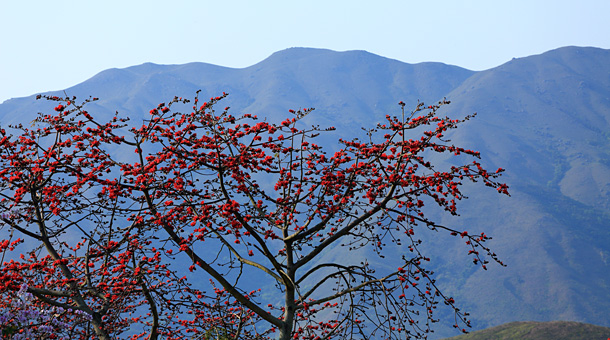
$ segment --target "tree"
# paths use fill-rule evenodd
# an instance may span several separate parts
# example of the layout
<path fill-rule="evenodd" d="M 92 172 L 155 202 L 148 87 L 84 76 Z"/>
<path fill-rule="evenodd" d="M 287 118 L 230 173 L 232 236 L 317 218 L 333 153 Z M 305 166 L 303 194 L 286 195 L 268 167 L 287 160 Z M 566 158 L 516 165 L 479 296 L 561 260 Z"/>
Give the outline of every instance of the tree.
<path fill-rule="evenodd" d="M 386 117 L 387 123 L 367 131 L 367 140 L 340 140 L 341 147 L 331 156 L 315 143 L 317 135 L 331 129 L 303 128 L 302 118 L 313 110 L 290 111 L 293 116 L 275 125 L 248 114 L 236 117 L 216 107 L 225 94 L 203 103 L 176 98 L 149 111 L 151 117 L 138 126 L 130 126 L 128 120 L 115 117 L 103 124 L 83 108 L 96 97 L 77 105 L 74 98 L 45 97 L 58 103 L 54 115 L 40 115 L 33 130 L 17 125 L 20 135 L 15 137 L 1 130 L 0 152 L 1 210 L 15 216 L 2 218 L 4 229 L 10 232 L 4 251 L 27 239 L 29 257 L 3 262 L 1 272 L 4 291 L 16 290 L 22 282 L 41 304 L 69 308 L 89 315 L 91 320 L 74 331 L 82 338 L 104 339 L 130 335 L 126 330 L 140 324 L 135 337 L 178 339 L 221 337 L 233 339 L 267 339 L 279 334 L 279 339 L 425 338 L 435 320 L 434 313 L 441 302 L 455 311 L 456 327 L 469 326 L 468 316 L 437 288 L 432 271 L 425 268 L 429 259 L 420 249 L 425 229 L 446 232 L 464 239 L 474 263 L 485 268 L 489 260 L 500 261 L 484 243 L 490 237 L 440 225 L 424 217 L 424 206 L 437 206 L 450 214 L 457 215 L 457 202 L 465 197 L 459 189 L 464 181 L 481 183 L 507 195 L 507 186 L 495 180 L 503 170 L 489 172 L 479 164 L 479 153 L 449 144 L 443 135 L 471 117 L 457 121 L 437 114 L 446 101 L 427 107 L 422 103 L 409 113 L 401 101 L 401 117 Z M 449 153 L 459 160 L 470 158 L 464 165 L 442 167 L 427 160 L 432 153 Z M 327 259 L 347 251 L 362 254 L 368 260 L 335 262 Z M 371 254 L 380 259 L 391 248 L 404 251 L 398 258 L 370 261 Z M 129 161 L 126 151 L 136 158 Z"/>

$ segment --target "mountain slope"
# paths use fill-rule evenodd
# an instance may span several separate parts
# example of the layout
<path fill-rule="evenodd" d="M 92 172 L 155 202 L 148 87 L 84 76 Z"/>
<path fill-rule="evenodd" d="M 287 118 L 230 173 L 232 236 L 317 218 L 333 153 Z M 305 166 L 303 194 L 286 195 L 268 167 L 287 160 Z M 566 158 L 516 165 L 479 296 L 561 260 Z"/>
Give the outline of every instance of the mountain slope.
<path fill-rule="evenodd" d="M 449 110 L 460 112 L 478 111 L 479 116 L 462 129 L 458 129 L 452 137 L 456 144 L 473 146 L 482 152 L 490 167 L 500 166 L 508 168 L 505 179 L 511 187 L 512 199 L 506 200 L 483 193 L 464 205 L 462 220 L 483 226 L 485 231 L 494 237 L 494 248 L 506 262 L 507 268 L 492 267 L 489 274 L 478 271 L 469 274 L 450 253 L 440 254 L 444 276 L 464 278 L 444 287 L 456 290 L 457 301 L 466 301 L 466 309 L 474 311 L 473 319 L 477 325 L 493 325 L 518 320 L 574 320 L 609 325 L 610 295 L 610 216 L 607 211 L 610 206 L 610 100 L 610 52 L 598 49 L 564 48 L 539 55 L 512 61 L 496 68 L 475 74 L 447 96 L 454 101 Z M 486 201 L 486 205 L 479 205 L 480 200 Z"/>

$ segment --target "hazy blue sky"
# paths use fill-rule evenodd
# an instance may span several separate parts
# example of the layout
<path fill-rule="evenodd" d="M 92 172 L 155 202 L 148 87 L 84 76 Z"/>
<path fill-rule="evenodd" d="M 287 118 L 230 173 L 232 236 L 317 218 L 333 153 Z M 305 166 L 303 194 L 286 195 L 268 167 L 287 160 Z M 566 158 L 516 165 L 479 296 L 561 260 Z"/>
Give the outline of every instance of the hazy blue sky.
<path fill-rule="evenodd" d="M 91 1 L 87 0 L 69 1 L 54 0 L 28 1 L 9 0 L 2 3 L 0 14 L 0 102 L 8 98 L 25 96 L 45 91 L 63 89 L 81 82 L 103 70 L 115 67 L 121 68 L 143 63 L 178 64 L 197 61 L 232 67 L 244 67 L 257 63 L 276 51 L 291 47 L 314 47 L 338 50 L 363 50 L 409 63 L 437 61 L 477 70 L 491 68 L 516 57 L 522 57 L 569 45 L 610 48 L 610 0 L 468 0 L 336 1 L 330 0 L 284 1 L 205 1 L 150 1 L 121 0 Z"/>

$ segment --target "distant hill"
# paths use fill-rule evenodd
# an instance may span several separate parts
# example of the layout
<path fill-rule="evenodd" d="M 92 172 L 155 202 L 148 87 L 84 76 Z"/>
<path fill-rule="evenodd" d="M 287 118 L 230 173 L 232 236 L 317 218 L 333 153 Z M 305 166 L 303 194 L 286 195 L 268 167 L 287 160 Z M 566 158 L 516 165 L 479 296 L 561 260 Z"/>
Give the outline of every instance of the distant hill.
<path fill-rule="evenodd" d="M 200 63 L 177 65 L 144 64 L 123 69 L 106 70 L 86 81 L 65 90 L 68 95 L 83 98 L 94 96 L 101 99 L 87 109 L 100 117 L 116 111 L 137 121 L 147 116 L 150 109 L 177 96 L 191 98 L 201 88 L 203 98 L 231 93 L 225 102 L 234 113 L 250 113 L 271 119 L 285 116 L 288 110 L 309 106 L 317 109 L 304 120 L 307 125 L 334 126 L 338 129 L 322 138 L 327 145 L 341 137 L 362 135 L 361 127 L 372 127 L 387 115 L 397 114 L 400 99 L 413 108 L 419 100 L 430 102 L 446 97 L 453 102 L 445 110 L 451 117 L 462 117 L 473 112 L 479 114 L 449 136 L 456 145 L 481 151 L 484 165 L 489 168 L 506 167 L 505 180 L 513 197 L 501 197 L 489 191 L 466 190 L 470 199 L 458 204 L 459 218 L 438 214 L 436 221 L 493 236 L 489 244 L 508 266 L 490 265 L 486 272 L 471 264 L 463 243 L 430 232 L 426 243 L 439 284 L 466 311 L 470 312 L 475 330 L 514 321 L 535 320 L 568 320 L 610 326 L 610 51 L 596 48 L 565 47 L 538 55 L 512 60 L 495 68 L 478 72 L 440 63 L 407 64 L 362 51 L 337 52 L 323 49 L 293 48 L 278 52 L 249 68 L 235 69 Z M 0 105 L 0 125 L 31 121 L 38 111 L 52 112 L 52 106 L 31 96 L 9 100 Z M 436 328 L 435 337 L 455 335 L 450 314 L 439 314 L 443 322 Z M 333 254 L 337 261 L 354 258 L 354 254 Z M 399 249 L 396 254 L 387 254 L 386 258 L 399 258 Z"/>
<path fill-rule="evenodd" d="M 551 322 L 514 322 L 471 333 L 449 338 L 445 340 L 605 340 L 610 337 L 610 328 L 575 322 L 557 321 Z"/>

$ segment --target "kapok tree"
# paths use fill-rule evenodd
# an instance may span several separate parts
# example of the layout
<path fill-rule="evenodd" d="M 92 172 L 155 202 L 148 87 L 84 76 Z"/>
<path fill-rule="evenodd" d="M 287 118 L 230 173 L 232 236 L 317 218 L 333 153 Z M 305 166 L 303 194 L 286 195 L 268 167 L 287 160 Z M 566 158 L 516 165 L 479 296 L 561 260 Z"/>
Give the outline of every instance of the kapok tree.
<path fill-rule="evenodd" d="M 39 124 L 46 124 L 57 142 L 86 143 L 75 150 L 98 150 L 62 168 L 58 165 L 65 156 L 35 163 L 45 171 L 26 170 L 62 180 L 62 186 L 39 178 L 35 187 L 43 189 L 41 201 L 48 205 L 48 216 L 73 216 L 53 228 L 56 248 L 75 228 L 89 248 L 84 253 L 51 258 L 69 258 L 75 265 L 67 270 L 47 270 L 63 279 L 59 285 L 72 295 L 52 294 L 53 290 L 31 290 L 43 303 L 76 305 L 83 311 L 91 309 L 97 335 L 138 322 L 150 339 L 162 333 L 173 339 L 186 339 L 191 334 L 214 334 L 233 339 L 271 338 L 271 332 L 279 332 L 279 339 L 424 338 L 431 329 L 439 302 L 455 310 L 456 326 L 469 325 L 468 316 L 457 308 L 453 299 L 439 291 L 432 272 L 425 267 L 430 258 L 421 251 L 422 235 L 428 230 L 446 232 L 465 240 L 474 263 L 485 267 L 490 259 L 501 263 L 484 243 L 490 237 L 438 224 L 424 216 L 424 208 L 436 206 L 455 216 L 458 201 L 465 197 L 460 190 L 464 181 L 479 183 L 508 195 L 507 186 L 496 181 L 502 169 L 490 173 L 478 163 L 479 153 L 450 144 L 443 135 L 471 117 L 460 120 L 439 116 L 438 111 L 447 101 L 426 107 L 422 103 L 409 113 L 401 101 L 401 114 L 368 131 L 366 140 L 340 140 L 341 145 L 331 157 L 315 141 L 324 130 L 303 127 L 302 118 L 312 110 L 291 111 L 293 116 L 279 123 L 260 121 L 248 114 L 237 117 L 214 107 L 226 94 L 201 104 L 197 96 L 189 109 L 187 100 L 177 98 L 150 111 L 151 118 L 125 132 L 126 121 L 100 123 L 70 98 L 50 98 L 61 102 L 56 116 L 41 116 Z M 6 184 L 4 210 L 20 208 L 20 218 L 29 218 L 36 209 L 36 190 Z M 0 142 L 0 149 L 21 155 L 21 163 L 37 158 L 10 138 Z M 443 152 L 465 161 L 461 167 L 430 163 L 429 155 Z M 36 288 L 35 267 L 3 270 Z M 11 230 L 44 243 L 43 233 L 32 235 L 17 223 L 4 219 Z M 134 161 L 120 160 L 109 152 L 110 145 L 136 153 Z M 109 302 L 92 293 L 90 281 L 115 298 Z M 27 144 L 36 139 L 35 133 L 22 128 Z M 2 181 L 12 183 L 14 172 L 0 172 Z M 109 273 L 117 265 L 132 279 Z M 95 270 L 87 270 L 94 259 L 105 259 Z M 66 131 L 53 126 L 58 121 L 75 130 Z M 55 144 L 45 155 L 67 146 Z M 362 261 L 351 261 L 349 254 L 358 254 Z M 26 196 L 30 199 L 24 207 L 18 206 Z M 392 258 L 379 259 L 392 250 Z M 87 226 L 73 222 L 90 220 Z M 15 169 L 34 169 L 33 164 Z M 163 309 L 165 317 L 153 311 Z M 119 318 L 127 312 L 132 318 Z M 71 192 L 80 196 L 73 201 Z"/>

